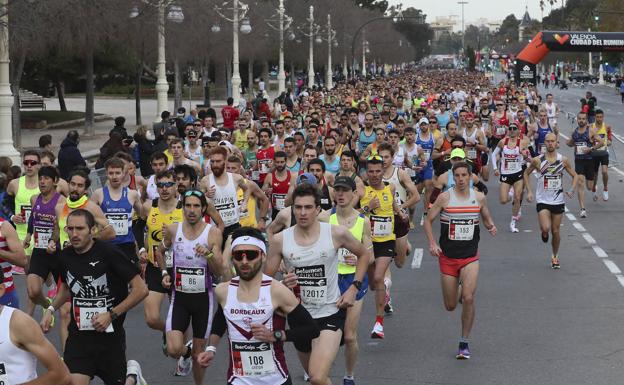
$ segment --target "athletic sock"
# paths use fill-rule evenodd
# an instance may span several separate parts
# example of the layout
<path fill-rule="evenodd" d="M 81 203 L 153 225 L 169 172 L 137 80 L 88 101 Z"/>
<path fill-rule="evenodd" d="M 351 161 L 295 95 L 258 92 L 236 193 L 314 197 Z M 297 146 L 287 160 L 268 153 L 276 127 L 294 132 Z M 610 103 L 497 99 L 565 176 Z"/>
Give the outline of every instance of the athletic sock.
<path fill-rule="evenodd" d="M 469 340 L 468 342 L 468 338 L 460 337 L 460 338 L 459 342 L 462 343 L 468 344 Z"/>
<path fill-rule="evenodd" d="M 187 347 L 187 351 L 183 356 L 184 359 L 186 359 L 190 358 L 192 351 L 190 347 Z"/>
<path fill-rule="evenodd" d="M 127 376 L 126 379 L 131 378 L 133 379 L 135 384 L 139 384 L 138 383 L 137 375 L 133 374 L 131 374 Z"/>
<path fill-rule="evenodd" d="M 346 375 L 342 378 L 349 380 L 354 380 L 354 376 L 353 375 L 349 375 L 345 374 Z"/>
<path fill-rule="evenodd" d="M 376 316 L 376 322 L 380 323 L 383 327 L 384 317 L 385 316 Z"/>

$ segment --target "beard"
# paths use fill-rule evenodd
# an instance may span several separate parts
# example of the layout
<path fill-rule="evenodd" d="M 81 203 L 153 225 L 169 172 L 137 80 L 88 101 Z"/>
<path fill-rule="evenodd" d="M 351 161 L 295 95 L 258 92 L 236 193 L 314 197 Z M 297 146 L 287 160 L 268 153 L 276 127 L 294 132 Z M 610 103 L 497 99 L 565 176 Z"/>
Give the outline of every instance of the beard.
<path fill-rule="evenodd" d="M 329 148 L 325 148 L 325 151 L 326 155 L 330 155 L 328 156 L 334 155 L 335 151 L 335 149 L 331 149 L 331 151 Z"/>
<path fill-rule="evenodd" d="M 250 270 L 246 272 L 242 272 L 236 265 L 234 266 L 237 274 L 242 280 L 249 281 L 251 280 L 258 274 L 262 267 L 262 263 L 258 263 L 253 265 L 249 265 Z"/>
<path fill-rule="evenodd" d="M 75 191 L 73 191 L 69 193 L 69 197 L 71 201 L 76 201 L 80 199 L 82 195 Z"/>
<path fill-rule="evenodd" d="M 280 172 L 280 173 L 284 171 L 286 167 L 285 165 L 283 166 L 276 166 L 276 171 Z"/>
<path fill-rule="evenodd" d="M 212 167 L 211 168 L 211 169 L 215 177 L 219 177 L 220 176 L 224 173 L 225 169 L 225 167 L 218 168 Z"/>

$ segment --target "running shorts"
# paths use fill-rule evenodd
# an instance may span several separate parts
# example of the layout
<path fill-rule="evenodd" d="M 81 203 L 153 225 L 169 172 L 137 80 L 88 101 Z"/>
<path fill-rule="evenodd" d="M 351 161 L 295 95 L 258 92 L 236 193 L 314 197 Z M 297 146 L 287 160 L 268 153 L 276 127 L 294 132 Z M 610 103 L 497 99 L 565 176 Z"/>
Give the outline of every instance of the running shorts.
<path fill-rule="evenodd" d="M 542 211 L 543 210 L 547 210 L 551 212 L 551 214 L 563 214 L 565 211 L 565 204 L 560 204 L 554 205 L 542 203 L 538 203 L 536 207 L 538 213 Z"/>
<path fill-rule="evenodd" d="M 339 274 L 338 279 L 338 283 L 341 294 L 344 294 L 350 287 L 355 277 L 355 272 L 350 274 Z M 368 277 L 366 273 L 363 279 L 361 288 L 356 295 L 356 300 L 361 300 L 368 291 Z"/>
<path fill-rule="evenodd" d="M 608 166 L 609 164 L 609 153 L 605 152 L 598 155 L 596 155 L 592 154 L 592 158 L 594 163 L 594 172 L 597 173 L 601 165 Z"/>
<path fill-rule="evenodd" d="M 150 262 L 147 262 L 145 270 L 145 281 L 147 285 L 149 291 L 159 292 L 165 294 L 170 292 L 170 290 L 162 286 L 162 274 L 160 269 Z M 172 273 L 172 269 L 168 269 L 171 278 L 173 277 Z"/>
<path fill-rule="evenodd" d="M 594 167 L 594 163 L 593 159 L 575 159 L 575 172 L 580 175 L 584 175 L 587 180 L 594 180 L 594 174 L 595 176 Z"/>
<path fill-rule="evenodd" d="M 524 174 L 523 170 L 513 174 L 501 174 L 500 177 L 500 182 L 508 184 L 513 186 L 515 183 L 523 179 L 523 174 Z"/>
<path fill-rule="evenodd" d="M 34 274 L 40 277 L 45 281 L 48 277 L 51 272 L 56 283 L 60 275 L 59 268 L 58 253 L 48 254 L 45 249 L 33 248 L 29 265 L 28 274 Z"/>
<path fill-rule="evenodd" d="M 71 373 L 82 374 L 92 378 L 96 376 L 100 377 L 105 384 L 124 384 L 126 379 L 126 347 L 125 332 L 123 328 L 119 328 L 112 333 L 101 333 L 93 331 L 82 332 L 73 330 L 70 330 L 66 344 L 64 355 L 64 361 Z"/>
<path fill-rule="evenodd" d="M 469 264 L 479 260 L 479 255 L 478 252 L 475 256 L 466 258 L 450 258 L 443 254 L 438 258 L 440 270 L 443 275 L 449 275 L 455 277 L 459 277 L 462 269 Z"/>
<path fill-rule="evenodd" d="M 396 240 L 388 240 L 390 241 L 377 242 L 373 242 L 373 249 L 375 258 L 383 257 L 387 257 L 394 258 L 395 254 Z"/>
<path fill-rule="evenodd" d="M 416 178 L 421 182 L 428 181 L 426 180 L 431 180 L 433 177 L 433 167 L 431 166 L 432 167 L 427 167 L 422 169 L 417 175 Z"/>
<path fill-rule="evenodd" d="M 335 331 L 344 331 L 344 327 L 346 319 L 346 309 L 340 309 L 335 313 L 326 317 L 314 319 L 320 331 L 326 330 Z M 304 342 L 294 342 L 294 345 L 297 351 L 307 353 L 312 350 L 312 339 Z"/>
<path fill-rule="evenodd" d="M 213 298 L 211 288 L 203 293 L 184 293 L 173 291 L 166 321 L 166 332 L 176 330 L 185 333 L 189 325 L 192 325 L 192 330 L 193 338 L 202 339 L 207 339 L 209 335 L 213 312 Z"/>

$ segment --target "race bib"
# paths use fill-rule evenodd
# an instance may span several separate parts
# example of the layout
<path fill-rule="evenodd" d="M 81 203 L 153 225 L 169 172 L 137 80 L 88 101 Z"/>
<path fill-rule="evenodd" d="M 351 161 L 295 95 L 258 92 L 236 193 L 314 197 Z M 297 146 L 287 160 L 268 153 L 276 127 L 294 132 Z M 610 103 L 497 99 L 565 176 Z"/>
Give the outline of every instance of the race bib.
<path fill-rule="evenodd" d="M 123 236 L 128 235 L 129 228 L 128 227 L 128 214 L 124 213 L 114 214 L 106 213 L 106 217 L 111 225 L 114 229 L 117 236 Z"/>
<path fill-rule="evenodd" d="M 326 303 L 327 291 L 327 282 L 325 272 L 325 265 L 314 265 L 312 266 L 308 266 L 295 268 L 295 274 L 297 275 L 297 279 L 300 286 L 300 295 L 303 303 L 311 305 L 322 305 Z"/>
<path fill-rule="evenodd" d="M 329 203 L 329 199 L 327 198 L 322 198 L 321 201 L 321 205 L 328 205 Z"/>
<path fill-rule="evenodd" d="M 255 170 L 251 172 L 251 177 L 253 181 L 258 181 L 260 178 L 260 171 Z"/>
<path fill-rule="evenodd" d="M 578 155 L 585 155 L 586 153 L 586 149 L 588 148 L 585 142 L 576 142 L 575 145 L 575 153 Z"/>
<path fill-rule="evenodd" d="M 475 226 L 474 224 L 474 220 L 470 219 L 451 219 L 449 225 L 449 232 L 448 236 L 449 240 L 465 241 L 469 241 L 473 239 Z"/>
<path fill-rule="evenodd" d="M 405 168 L 406 173 L 411 177 L 409 178 L 414 178 L 416 175 L 416 173 L 414 169 L 410 168 Z"/>
<path fill-rule="evenodd" d="M 425 160 L 425 161 L 429 161 L 431 157 L 431 149 L 423 149 L 423 153 Z"/>
<path fill-rule="evenodd" d="M 47 249 L 48 243 L 51 238 L 53 229 L 51 228 L 46 228 L 42 227 L 34 226 L 34 232 L 35 242 L 34 247 L 40 249 Z"/>
<path fill-rule="evenodd" d="M 562 179 L 560 175 L 545 175 L 544 178 L 544 189 L 548 191 L 557 191 L 561 190 L 562 186 Z"/>
<path fill-rule="evenodd" d="M 546 147 L 543 143 L 541 146 L 540 144 L 540 150 L 539 148 L 540 154 L 545 154 L 546 152 Z"/>
<path fill-rule="evenodd" d="M 352 254 L 348 249 L 344 248 L 340 248 L 337 250 L 337 254 L 339 263 L 346 264 L 347 264 L 346 257 L 348 255 Z"/>
<path fill-rule="evenodd" d="M 22 205 L 21 208 L 21 216 L 23 216 L 25 217 L 25 221 L 28 222 L 30 218 L 32 210 L 32 206 L 28 205 Z"/>
<path fill-rule="evenodd" d="M 503 160 L 503 170 L 510 173 L 515 173 L 520 171 L 521 169 L 521 165 L 518 158 L 506 158 L 504 159 Z"/>
<path fill-rule="evenodd" d="M 270 167 L 269 167 L 271 160 L 269 159 L 258 160 L 259 164 L 259 169 L 261 174 L 266 174 L 270 172 Z"/>
<path fill-rule="evenodd" d="M 469 159 L 476 159 L 477 157 L 477 151 L 475 147 L 470 147 L 472 148 L 468 148 L 466 154 Z"/>
<path fill-rule="evenodd" d="M 92 324 L 92 320 L 99 314 L 108 312 L 108 310 L 106 298 L 73 298 L 73 304 L 74 318 L 79 330 L 84 331 L 95 330 Z M 112 322 L 107 328 L 105 332 L 110 333 L 114 332 Z"/>
<path fill-rule="evenodd" d="M 239 219 L 243 219 L 249 217 L 249 212 L 247 208 L 242 205 L 243 201 L 242 199 L 238 201 L 239 215 Z"/>
<path fill-rule="evenodd" d="M 5 364 L 6 363 L 0 362 L 0 385 L 11 385 L 9 381 L 7 370 Z"/>
<path fill-rule="evenodd" d="M 234 224 L 239 221 L 237 209 L 233 201 L 229 203 L 225 203 L 216 205 L 215 206 L 219 213 L 226 227 Z"/>
<path fill-rule="evenodd" d="M 504 126 L 497 126 L 496 129 L 496 134 L 499 135 L 504 135 L 506 132 L 506 127 Z"/>
<path fill-rule="evenodd" d="M 370 219 L 372 227 L 372 235 L 376 237 L 383 237 L 388 236 L 392 234 L 392 217 L 379 216 L 371 215 Z"/>
<path fill-rule="evenodd" d="M 187 293 L 202 293 L 206 291 L 205 276 L 205 267 L 176 267 L 175 287 L 176 291 Z"/>
<path fill-rule="evenodd" d="M 274 207 L 276 210 L 280 210 L 284 208 L 285 208 L 285 204 L 286 194 L 273 194 L 274 202 Z"/>
<path fill-rule="evenodd" d="M 263 376 L 275 373 L 276 370 L 273 357 L 272 343 L 262 342 L 241 342 L 233 341 L 231 344 L 233 367 L 233 374 L 240 377 L 255 376 Z"/>

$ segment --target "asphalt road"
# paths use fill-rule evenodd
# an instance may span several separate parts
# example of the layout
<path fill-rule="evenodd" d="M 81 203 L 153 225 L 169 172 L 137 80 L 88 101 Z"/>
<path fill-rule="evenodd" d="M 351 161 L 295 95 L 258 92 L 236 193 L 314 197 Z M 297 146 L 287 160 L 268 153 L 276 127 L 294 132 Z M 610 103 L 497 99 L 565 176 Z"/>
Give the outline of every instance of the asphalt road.
<path fill-rule="evenodd" d="M 568 211 L 563 223 L 560 256 L 561 270 L 551 270 L 549 265 L 550 247 L 540 241 L 534 204 L 523 203 L 523 218 L 519 223 L 520 233 L 512 234 L 508 229 L 511 207 L 498 203 L 498 181 L 490 180 L 488 202 L 500 233 L 495 238 L 484 232 L 480 246 L 481 258 L 476 320 L 470 344 L 473 356 L 469 361 L 457 361 L 454 357 L 460 332 L 460 308 L 451 313 L 444 311 L 437 260 L 429 255 L 421 227 L 411 232 L 409 238 L 415 248 L 425 248 L 419 268 L 411 269 L 412 256 L 403 269 L 393 269 L 393 301 L 396 314 L 385 319 L 385 340 L 371 340 L 369 334 L 374 321 L 374 307 L 371 294 L 367 294 L 360 326 L 360 360 L 356 372 L 357 385 L 455 384 L 621 384 L 624 371 L 624 277 L 619 268 L 624 268 L 624 252 L 621 226 L 624 207 L 623 168 L 610 169 L 610 201 L 593 202 L 589 193 L 586 202 L 589 218 L 579 219 L 576 197 L 567 202 Z M 127 356 L 140 362 L 148 384 L 192 384 L 192 378 L 173 377 L 174 361 L 163 356 L 160 349 L 161 335 L 147 328 L 143 320 L 142 305 L 130 312 L 125 324 L 128 338 Z M 621 121 L 622 110 L 619 98 L 610 88 L 590 87 L 617 133 L 624 133 Z M 222 342 L 215 365 L 207 371 L 205 383 L 225 383 L 227 347 Z M 587 89 L 572 88 L 566 91 L 554 91 L 556 99 L 566 111 L 577 111 L 579 99 Z M 287 360 L 294 384 L 303 384 L 302 371 L 292 347 L 288 345 Z M 344 373 L 344 360 L 341 350 L 331 372 L 333 384 L 340 384 Z M 568 135 L 571 130 L 569 120 L 560 117 L 561 132 Z M 18 277 L 17 284 L 23 299 L 25 294 L 23 277 Z M 623 144 L 616 143 L 616 151 L 624 160 Z M 573 154 L 563 145 L 561 151 L 569 157 Z M 58 334 L 49 337 L 57 344 Z M 36 318 L 42 313 L 37 309 Z"/>

